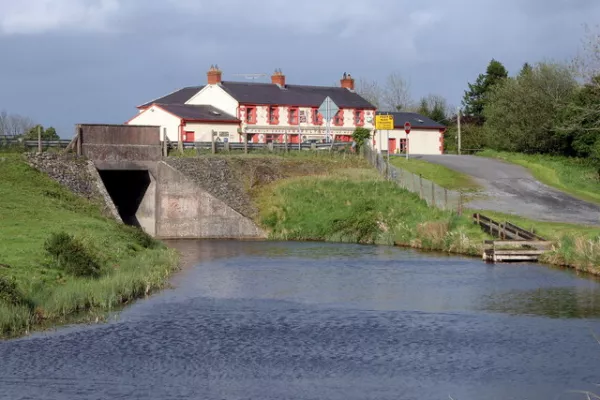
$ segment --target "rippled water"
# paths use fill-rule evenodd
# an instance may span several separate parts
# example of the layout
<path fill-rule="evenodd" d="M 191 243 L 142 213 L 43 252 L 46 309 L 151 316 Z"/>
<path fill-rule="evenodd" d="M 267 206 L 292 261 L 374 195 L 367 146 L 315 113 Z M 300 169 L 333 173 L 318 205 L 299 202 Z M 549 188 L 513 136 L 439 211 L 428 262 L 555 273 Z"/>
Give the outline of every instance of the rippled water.
<path fill-rule="evenodd" d="M 593 335 L 600 333 L 600 284 L 568 272 L 535 265 L 485 265 L 479 260 L 433 256 L 396 248 L 304 243 L 269 243 L 222 241 L 186 241 L 172 243 L 183 250 L 190 265 L 174 279 L 175 287 L 131 306 L 109 324 L 67 328 L 51 333 L 0 343 L 0 399 L 12 399 L 416 399 L 527 399 L 584 398 L 563 393 L 569 390 L 595 390 L 600 382 L 600 347 Z"/>

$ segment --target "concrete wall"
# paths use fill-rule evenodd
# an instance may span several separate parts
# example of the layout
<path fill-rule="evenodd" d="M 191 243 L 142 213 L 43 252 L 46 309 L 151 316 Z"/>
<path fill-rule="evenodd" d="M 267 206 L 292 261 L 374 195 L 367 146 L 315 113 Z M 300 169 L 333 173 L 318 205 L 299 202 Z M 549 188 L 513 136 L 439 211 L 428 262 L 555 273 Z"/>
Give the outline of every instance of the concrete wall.
<path fill-rule="evenodd" d="M 126 161 L 159 161 L 162 157 L 162 149 L 160 143 L 160 127 L 156 126 L 110 125 L 103 125 L 81 124 L 78 127 L 82 145 L 82 154 L 92 161 L 109 161 L 113 162 Z"/>
<path fill-rule="evenodd" d="M 156 237 L 163 238 L 265 238 L 266 234 L 249 219 L 233 209 L 203 189 L 196 183 L 166 163 L 160 162 L 157 169 L 158 173 L 156 191 Z"/>
<path fill-rule="evenodd" d="M 150 183 L 136 213 L 136 217 L 142 229 L 147 233 L 153 236 L 156 236 L 156 207 L 157 199 L 156 195 L 157 189 L 157 183 L 155 178 L 149 170 Z"/>

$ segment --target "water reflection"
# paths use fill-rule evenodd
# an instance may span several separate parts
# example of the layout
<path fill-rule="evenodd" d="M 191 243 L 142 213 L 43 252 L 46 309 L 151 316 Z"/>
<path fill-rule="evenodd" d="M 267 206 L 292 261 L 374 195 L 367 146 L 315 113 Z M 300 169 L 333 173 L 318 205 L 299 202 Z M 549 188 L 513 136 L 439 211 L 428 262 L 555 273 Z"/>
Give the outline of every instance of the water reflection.
<path fill-rule="evenodd" d="M 513 315 L 533 315 L 554 318 L 600 318 L 600 290 L 596 287 L 565 287 L 545 288 L 541 287 L 533 290 L 513 290 L 484 297 L 483 306 L 480 310 L 505 313 Z"/>

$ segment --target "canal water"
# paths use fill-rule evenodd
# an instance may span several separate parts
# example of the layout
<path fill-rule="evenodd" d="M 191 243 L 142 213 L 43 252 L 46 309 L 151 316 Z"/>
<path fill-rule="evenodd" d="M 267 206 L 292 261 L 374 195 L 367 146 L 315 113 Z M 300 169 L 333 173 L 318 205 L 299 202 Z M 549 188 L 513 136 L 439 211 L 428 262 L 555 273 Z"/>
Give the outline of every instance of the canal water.
<path fill-rule="evenodd" d="M 230 400 L 335 399 L 474 399 L 581 399 L 583 395 L 568 392 L 582 390 L 600 391 L 600 345 L 593 336 L 600 333 L 600 284 L 575 273 L 536 265 L 485 265 L 478 259 L 438 256 L 398 248 L 312 243 L 275 243 L 218 241 L 185 241 L 172 243 L 186 254 L 188 266 L 174 278 L 174 287 L 126 309 L 107 324 L 70 328 L 0 343 L 0 399 L 205 399 Z"/>

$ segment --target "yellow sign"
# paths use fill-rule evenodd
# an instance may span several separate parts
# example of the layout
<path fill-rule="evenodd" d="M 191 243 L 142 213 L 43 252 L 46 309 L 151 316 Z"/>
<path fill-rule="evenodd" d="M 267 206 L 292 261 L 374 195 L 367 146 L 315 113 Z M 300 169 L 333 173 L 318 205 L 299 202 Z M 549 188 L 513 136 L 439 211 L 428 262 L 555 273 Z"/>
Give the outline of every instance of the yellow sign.
<path fill-rule="evenodd" d="M 394 128 L 394 120 L 392 115 L 376 115 L 375 120 L 375 128 L 378 130 L 393 130 Z"/>

